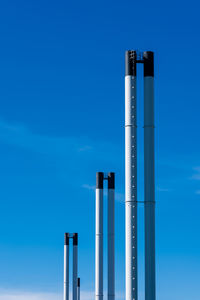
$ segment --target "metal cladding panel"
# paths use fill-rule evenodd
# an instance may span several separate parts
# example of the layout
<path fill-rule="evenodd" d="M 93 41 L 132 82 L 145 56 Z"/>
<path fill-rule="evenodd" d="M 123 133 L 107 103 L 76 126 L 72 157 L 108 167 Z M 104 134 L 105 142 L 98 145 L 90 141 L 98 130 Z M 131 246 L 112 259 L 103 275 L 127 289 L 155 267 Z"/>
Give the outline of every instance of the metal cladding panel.
<path fill-rule="evenodd" d="M 125 79 L 125 189 L 126 227 L 126 300 L 137 300 L 138 298 L 137 269 L 137 130 L 136 107 L 136 76 L 126 76 Z"/>
<path fill-rule="evenodd" d="M 96 300 L 103 300 L 103 189 L 96 189 L 96 232 L 95 253 L 95 294 Z"/>
<path fill-rule="evenodd" d="M 154 158 L 154 80 L 153 76 L 145 76 L 144 79 L 144 186 L 145 208 L 145 300 L 156 300 L 155 273 L 155 181 Z"/>

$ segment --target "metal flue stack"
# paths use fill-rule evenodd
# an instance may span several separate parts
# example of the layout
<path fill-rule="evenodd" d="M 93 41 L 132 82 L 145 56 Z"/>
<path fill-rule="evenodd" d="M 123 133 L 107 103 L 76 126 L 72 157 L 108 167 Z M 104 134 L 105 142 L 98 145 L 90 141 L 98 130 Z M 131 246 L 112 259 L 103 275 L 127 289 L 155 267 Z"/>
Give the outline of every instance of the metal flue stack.
<path fill-rule="evenodd" d="M 115 186 L 115 173 L 109 173 L 106 177 L 103 172 L 98 172 L 96 175 L 96 238 L 95 261 L 95 286 L 96 300 L 103 300 L 103 212 L 104 180 L 108 180 L 108 203 L 107 208 L 108 217 L 107 215 L 108 225 L 107 231 L 108 247 L 108 259 L 107 263 L 108 267 L 107 271 L 108 291 L 108 300 L 115 300 L 115 244 L 114 246 L 115 238 L 114 211 Z"/>
<path fill-rule="evenodd" d="M 145 300 L 155 300 L 155 193 L 154 170 L 154 56 L 153 52 L 147 51 L 141 55 L 137 55 L 136 51 L 126 51 L 125 60 L 125 134 L 125 175 L 126 179 L 125 190 L 126 222 L 126 300 L 138 300 L 138 273 L 137 250 L 137 199 L 137 94 L 136 90 L 137 86 L 137 78 L 136 69 L 137 63 L 143 63 L 144 67 L 144 187 L 145 223 Z"/>
<path fill-rule="evenodd" d="M 70 244 L 69 242 L 71 238 L 73 241 L 73 257 L 72 268 L 73 266 L 72 275 L 72 300 L 80 300 L 80 278 L 78 278 L 78 234 L 76 233 L 71 234 L 69 233 L 65 233 L 64 244 L 64 300 L 69 300 L 69 248 Z"/>

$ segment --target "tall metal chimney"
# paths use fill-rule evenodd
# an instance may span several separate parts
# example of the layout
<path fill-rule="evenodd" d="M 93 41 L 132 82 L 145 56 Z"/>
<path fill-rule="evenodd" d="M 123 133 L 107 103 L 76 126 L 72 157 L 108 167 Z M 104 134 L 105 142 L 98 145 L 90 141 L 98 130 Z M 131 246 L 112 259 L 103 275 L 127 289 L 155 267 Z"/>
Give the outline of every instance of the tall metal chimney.
<path fill-rule="evenodd" d="M 64 244 L 64 295 L 63 299 L 65 300 L 69 300 L 69 253 L 70 239 L 74 240 L 73 241 L 73 254 L 72 273 L 72 300 L 77 300 L 78 296 L 80 300 L 80 278 L 78 278 L 78 233 L 72 233 L 74 234 L 69 233 L 65 233 Z"/>
<path fill-rule="evenodd" d="M 96 300 L 103 300 L 103 185 L 104 175 L 102 172 L 98 172 L 97 174 L 96 172 L 96 236 L 95 247 L 96 245 L 95 254 L 95 288 Z"/>
<path fill-rule="evenodd" d="M 78 233 L 74 233 L 73 236 L 73 275 L 72 273 L 73 279 L 73 300 L 77 300 L 77 283 L 78 275 L 77 277 L 78 271 Z"/>
<path fill-rule="evenodd" d="M 136 94 L 136 51 L 126 51 L 125 60 L 125 129 L 125 201 L 126 223 L 126 300 L 138 300 L 137 258 L 137 125 Z"/>
<path fill-rule="evenodd" d="M 114 213 L 115 209 L 115 205 L 114 201 L 115 197 L 115 174 L 113 173 L 108 173 L 108 300 L 114 300 L 115 298 L 115 217 Z"/>
<path fill-rule="evenodd" d="M 155 300 L 156 295 L 155 288 L 155 186 L 154 163 L 154 53 L 149 51 L 143 53 L 144 69 L 144 186 L 145 208 L 145 300 Z"/>
<path fill-rule="evenodd" d="M 64 244 L 64 300 L 69 300 L 69 234 L 67 233 L 65 233 Z"/>
<path fill-rule="evenodd" d="M 103 184 L 104 180 L 108 180 L 108 214 L 107 218 L 108 222 L 107 232 L 108 244 L 108 274 L 107 278 L 108 282 L 108 300 L 115 300 L 115 244 L 114 246 L 115 240 L 114 236 L 115 234 L 115 207 L 114 203 L 115 197 L 115 174 L 111 172 L 105 177 L 103 172 L 97 172 L 96 175 L 96 238 L 95 261 L 95 284 L 96 300 L 103 300 Z"/>
<path fill-rule="evenodd" d="M 136 54 L 136 51 L 127 51 L 125 57 L 125 140 L 125 172 L 126 182 L 125 186 L 126 224 L 126 300 L 138 300 L 137 242 L 137 155 L 137 137 L 136 106 L 136 63 L 144 63 L 144 182 L 145 226 L 145 300 L 155 300 L 156 295 L 155 286 L 155 197 L 154 152 L 154 53 L 150 51 L 145 52 L 142 54 Z"/>

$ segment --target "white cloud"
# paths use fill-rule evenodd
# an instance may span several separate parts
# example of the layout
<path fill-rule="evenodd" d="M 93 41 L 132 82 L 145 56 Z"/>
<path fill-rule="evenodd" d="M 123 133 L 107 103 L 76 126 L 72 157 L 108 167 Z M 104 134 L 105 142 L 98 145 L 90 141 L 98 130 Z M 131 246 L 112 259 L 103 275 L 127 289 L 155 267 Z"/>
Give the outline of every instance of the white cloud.
<path fill-rule="evenodd" d="M 114 145 L 108 141 L 99 141 L 90 139 L 84 136 L 77 137 L 71 136 L 51 136 L 38 134 L 33 132 L 26 126 L 18 124 L 10 124 L 0 119 L 0 140 L 2 143 L 10 145 L 43 155 L 46 159 L 50 158 L 50 160 L 54 159 L 57 165 L 61 166 L 62 169 L 68 169 L 76 170 L 93 168 L 95 164 L 98 168 L 101 163 L 106 164 L 108 160 L 111 165 L 116 164 L 116 161 L 119 161 L 120 149 L 117 145 Z"/>
<path fill-rule="evenodd" d="M 14 125 L 11 125 L 1 120 L 0 121 L 0 140 L 5 143 L 13 145 L 33 151 L 44 154 L 57 155 L 61 156 L 65 156 L 70 153 L 75 153 L 91 151 L 92 147 L 89 145 L 89 141 L 85 138 L 67 137 L 56 137 L 41 135 L 34 133 L 26 127 L 18 124 Z"/>
<path fill-rule="evenodd" d="M 61 294 L 60 296 L 53 293 L 40 293 L 17 291 L 0 291 L 0 300 L 61 300 L 62 298 Z"/>
<path fill-rule="evenodd" d="M 194 168 L 193 169 L 195 172 L 191 177 L 190 179 L 195 180 L 200 180 L 200 166 Z"/>
<path fill-rule="evenodd" d="M 93 150 L 92 149 L 92 147 L 88 145 L 86 145 L 84 146 L 79 148 L 78 151 L 82 152 L 87 151 Z"/>
<path fill-rule="evenodd" d="M 52 293 L 48 293 L 42 292 L 44 293 L 34 292 L 29 292 L 13 290 L 6 290 L 0 289 L 0 300 L 61 300 L 63 299 L 63 295 L 61 294 Z M 95 295 L 94 291 L 83 291 L 85 290 L 81 291 L 81 300 L 94 300 L 95 296 L 93 295 Z M 116 299 L 120 300 L 124 299 L 124 293 L 118 292 L 116 294 Z M 71 300 L 71 296 L 70 294 L 70 298 Z"/>
<path fill-rule="evenodd" d="M 32 292 L 13 290 L 5 290 L 1 289 L 0 292 L 0 300 L 61 300 L 63 299 L 63 295 L 61 294 L 40 292 L 42 293 L 36 292 Z M 94 300 L 94 292 L 90 291 L 82 291 L 81 294 L 81 299 L 84 300 Z M 71 294 L 70 297 L 71 299 Z"/>
<path fill-rule="evenodd" d="M 119 202 L 124 203 L 125 201 L 125 195 L 123 193 L 115 192 L 115 200 Z M 96 187 L 93 185 L 87 184 L 83 184 L 82 187 L 83 188 L 93 191 L 95 191 Z M 107 195 L 107 191 L 105 188 L 104 193 L 105 197 Z"/>
<path fill-rule="evenodd" d="M 83 183 L 82 188 L 90 190 L 95 191 L 95 187 L 96 188 L 94 185 L 84 184 Z"/>
<path fill-rule="evenodd" d="M 156 189 L 158 192 L 170 192 L 170 189 L 161 187 L 159 186 L 157 186 Z"/>

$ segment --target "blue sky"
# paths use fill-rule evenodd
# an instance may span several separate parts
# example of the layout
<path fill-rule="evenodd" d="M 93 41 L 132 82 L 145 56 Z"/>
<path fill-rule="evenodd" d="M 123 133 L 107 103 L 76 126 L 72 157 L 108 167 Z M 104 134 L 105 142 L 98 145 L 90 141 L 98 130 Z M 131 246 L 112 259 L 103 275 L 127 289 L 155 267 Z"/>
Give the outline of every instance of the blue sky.
<path fill-rule="evenodd" d="M 94 212 L 95 206 L 94 191 L 96 171 L 116 171 L 116 283 L 117 299 L 124 300 L 124 92 L 124 53 L 126 49 L 155 50 L 156 156 L 157 292 L 159 300 L 199 299 L 200 256 L 199 219 L 200 201 L 200 168 L 199 113 L 200 109 L 199 72 L 200 67 L 199 54 L 200 50 L 199 33 L 199 4 L 193 0 L 189 4 L 179 1 L 100 1 L 21 1 L 8 0 L 0 3 L 0 35 L 1 39 L 0 56 L 0 178 L 1 182 L 0 195 L 1 202 L 0 221 L 0 300 L 51 300 L 62 299 L 63 261 L 63 237 L 65 231 L 79 232 L 79 274 L 81 278 L 83 300 L 94 299 Z M 138 85 L 138 119 L 139 199 L 143 200 L 143 164 L 142 67 L 137 72 L 141 79 Z M 144 299 L 143 264 L 143 206 L 139 206 L 139 256 L 140 268 L 139 273 L 140 299 Z"/>

